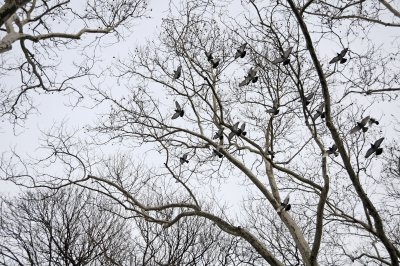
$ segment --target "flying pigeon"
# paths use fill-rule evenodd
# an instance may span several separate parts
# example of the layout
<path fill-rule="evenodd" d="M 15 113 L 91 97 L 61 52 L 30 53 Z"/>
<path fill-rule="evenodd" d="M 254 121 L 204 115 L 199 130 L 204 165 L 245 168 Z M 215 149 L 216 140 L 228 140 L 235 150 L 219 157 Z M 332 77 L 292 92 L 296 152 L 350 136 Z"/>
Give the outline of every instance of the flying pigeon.
<path fill-rule="evenodd" d="M 289 199 L 290 201 L 289 193 L 284 200 L 281 204 L 282 205 L 278 208 L 277 212 L 280 213 L 284 210 L 287 211 L 289 211 L 291 208 L 291 204 L 289 204 Z"/>
<path fill-rule="evenodd" d="M 340 62 L 340 64 L 342 64 L 346 62 L 347 60 L 348 59 L 344 58 L 347 52 L 348 52 L 348 48 L 344 48 L 341 52 L 336 55 L 338 56 L 336 56 L 328 63 L 331 64 L 335 63 Z"/>
<path fill-rule="evenodd" d="M 210 52 L 205 51 L 205 54 L 207 58 L 208 63 L 209 61 L 210 63 L 213 58 L 212 53 Z"/>
<path fill-rule="evenodd" d="M 325 112 L 323 111 L 324 109 L 325 103 L 321 103 L 313 117 L 314 122 L 318 117 L 322 117 L 320 118 L 323 119 L 325 118 Z"/>
<path fill-rule="evenodd" d="M 215 68 L 213 69 L 217 68 L 220 62 L 220 59 L 218 58 L 214 59 L 211 59 L 210 63 L 212 64 L 212 68 Z"/>
<path fill-rule="evenodd" d="M 300 102 L 304 102 L 307 107 L 311 102 L 311 101 L 315 94 L 316 93 L 312 92 L 310 93 L 304 97 L 302 95 L 301 98 L 299 101 Z"/>
<path fill-rule="evenodd" d="M 253 83 L 257 82 L 258 78 L 257 74 L 258 70 L 258 67 L 253 67 L 255 68 L 250 68 L 247 75 L 246 75 L 244 80 L 239 83 L 239 87 L 241 87 L 247 85 L 251 82 Z"/>
<path fill-rule="evenodd" d="M 235 59 L 240 58 L 238 57 L 243 58 L 244 58 L 246 54 L 246 50 L 245 49 L 247 45 L 247 43 L 245 43 L 241 45 L 237 50 L 235 54 Z"/>
<path fill-rule="evenodd" d="M 223 130 L 225 129 L 221 128 L 217 131 L 219 132 L 215 132 L 215 136 L 214 134 L 213 139 L 218 139 L 222 140 L 223 138 Z"/>
<path fill-rule="evenodd" d="M 187 159 L 188 155 L 188 153 L 185 153 L 182 157 L 178 158 L 180 159 L 180 163 L 182 164 L 185 163 L 189 163 L 189 160 Z"/>
<path fill-rule="evenodd" d="M 180 66 L 182 65 L 178 66 L 177 70 L 174 71 L 174 80 L 179 79 L 181 76 L 182 70 L 182 66 Z"/>
<path fill-rule="evenodd" d="M 175 119 L 179 117 L 183 117 L 184 115 L 184 111 L 181 107 L 179 103 L 176 100 L 175 103 L 176 107 L 174 115 L 173 114 L 172 119 Z"/>
<path fill-rule="evenodd" d="M 378 120 L 374 118 L 370 118 L 369 121 L 369 125 L 371 126 L 373 124 L 379 125 L 379 121 Z"/>
<path fill-rule="evenodd" d="M 213 156 L 218 156 L 218 158 L 223 158 L 223 154 L 219 151 L 219 147 L 218 149 L 213 149 Z"/>
<path fill-rule="evenodd" d="M 370 116 L 368 116 L 364 118 L 360 121 L 362 122 L 357 122 L 357 125 L 353 128 L 350 130 L 350 134 L 354 134 L 360 130 L 364 131 L 362 132 L 367 132 L 368 128 L 366 125 L 368 124 L 370 120 Z"/>
<path fill-rule="evenodd" d="M 228 136 L 228 139 L 231 140 L 235 135 L 240 136 L 244 136 L 248 133 L 245 131 L 245 127 L 246 125 L 244 122 L 239 129 L 239 122 L 236 122 L 231 129 L 231 131 Z"/>
<path fill-rule="evenodd" d="M 284 50 L 283 56 L 275 59 L 271 62 L 274 64 L 278 64 L 283 62 L 283 65 L 286 65 L 290 63 L 290 61 L 289 57 L 292 51 L 293 47 L 289 47 L 285 52 Z"/>
<path fill-rule="evenodd" d="M 374 152 L 377 156 L 383 153 L 383 148 L 380 148 L 380 146 L 384 139 L 384 137 L 383 137 L 379 139 L 373 144 L 371 144 L 371 146 L 368 150 L 365 156 L 365 158 L 367 158 L 373 154 Z"/>
<path fill-rule="evenodd" d="M 279 106 L 278 101 L 276 98 L 273 102 L 273 106 L 272 108 L 267 110 L 267 112 L 273 114 L 273 115 L 277 115 L 279 112 Z"/>
<path fill-rule="evenodd" d="M 336 158 L 337 155 L 338 157 L 337 146 L 335 145 L 335 144 L 331 146 L 333 147 L 331 147 L 323 153 L 323 157 L 327 157 L 332 154 L 334 154 Z"/>

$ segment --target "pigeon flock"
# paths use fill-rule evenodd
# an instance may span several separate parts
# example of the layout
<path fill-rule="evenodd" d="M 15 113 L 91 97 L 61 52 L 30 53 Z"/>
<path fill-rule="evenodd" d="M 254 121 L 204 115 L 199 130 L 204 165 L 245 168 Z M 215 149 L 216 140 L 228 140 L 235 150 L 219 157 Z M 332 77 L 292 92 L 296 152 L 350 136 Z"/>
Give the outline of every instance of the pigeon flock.
<path fill-rule="evenodd" d="M 368 128 L 373 125 L 379 125 L 379 120 L 367 116 L 359 122 L 350 130 L 349 134 L 355 134 L 360 131 L 364 133 L 368 131 Z M 256 66 L 249 69 L 244 79 L 239 83 L 239 87 L 241 87 L 257 82 L 259 78 L 258 76 L 259 66 Z M 246 136 L 247 132 L 245 131 L 246 123 L 244 123 L 239 127 L 240 122 L 236 122 L 230 129 L 231 131 L 228 135 L 228 140 L 231 141 L 235 136 L 239 137 Z M 275 58 L 271 63 L 276 65 L 282 63 L 284 66 L 290 64 L 290 56 L 294 47 L 290 47 L 283 52 L 282 56 Z M 374 142 L 366 153 L 365 158 L 369 157 L 373 154 L 378 155 L 382 154 L 383 148 L 380 147 L 384 139 L 383 137 Z M 345 57 L 349 48 L 345 48 L 328 62 L 332 64 L 338 63 L 343 64 L 348 60 Z M 312 117 L 313 121 L 315 121 L 319 118 L 324 119 L 326 115 L 324 110 L 325 106 L 325 102 L 322 102 L 317 109 Z M 212 68 L 214 69 L 218 67 L 220 62 L 220 58 L 215 58 L 212 53 L 206 51 L 205 55 Z M 289 202 L 290 198 L 288 194 L 283 202 L 282 201 L 276 212 L 288 211 L 292 208 Z M 234 56 L 234 59 L 243 58 L 246 56 L 246 51 L 247 43 L 243 43 L 240 47 L 238 47 Z M 175 102 L 176 109 L 171 119 L 176 119 L 184 116 L 184 110 L 178 102 Z M 331 155 L 337 156 L 339 155 L 337 146 L 334 143 L 329 149 L 323 152 L 323 157 L 327 157 Z M 299 101 L 308 106 L 311 102 L 316 93 L 312 92 L 307 95 L 301 97 Z M 274 99 L 272 108 L 265 112 L 275 115 L 279 114 L 279 104 L 278 99 Z M 225 129 L 221 127 L 214 135 L 211 139 L 222 141 L 224 137 L 223 130 Z M 180 78 L 182 74 L 182 67 L 180 64 L 174 72 L 172 80 L 176 80 Z M 219 147 L 217 149 L 213 149 L 212 156 L 216 156 L 219 158 L 224 158 Z M 180 158 L 180 164 L 189 163 L 188 156 L 190 154 L 186 153 Z M 267 153 L 273 160 L 275 152 L 268 150 Z M 400 158 L 399 160 L 399 169 L 400 167 Z"/>

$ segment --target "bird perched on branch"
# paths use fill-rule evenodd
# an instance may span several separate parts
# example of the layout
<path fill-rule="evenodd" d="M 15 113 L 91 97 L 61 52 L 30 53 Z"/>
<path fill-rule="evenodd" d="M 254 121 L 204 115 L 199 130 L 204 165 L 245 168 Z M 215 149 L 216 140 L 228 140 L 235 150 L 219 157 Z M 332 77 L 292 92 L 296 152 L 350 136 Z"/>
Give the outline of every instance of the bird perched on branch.
<path fill-rule="evenodd" d="M 175 103 L 176 107 L 174 115 L 173 114 L 172 119 L 175 119 L 179 117 L 183 117 L 184 115 L 184 111 L 181 107 L 179 103 L 176 100 Z"/>
<path fill-rule="evenodd" d="M 223 158 L 223 154 L 219 151 L 219 148 L 215 149 L 213 149 L 213 156 L 218 156 L 218 158 Z"/>
<path fill-rule="evenodd" d="M 278 99 L 275 99 L 273 102 L 273 106 L 272 108 L 267 110 L 267 113 L 272 113 L 270 114 L 277 115 L 279 112 L 279 108 Z"/>
<path fill-rule="evenodd" d="M 289 204 L 289 202 L 290 198 L 289 193 L 284 200 L 281 204 L 281 205 L 277 210 L 278 213 L 281 213 L 283 210 L 288 211 L 291 209 L 291 204 Z"/>
<path fill-rule="evenodd" d="M 340 64 L 344 64 L 347 60 L 348 59 L 344 58 L 347 52 L 348 52 L 348 48 L 345 48 L 339 53 L 336 54 L 338 55 L 333 58 L 332 57 L 331 61 L 328 63 L 331 64 L 335 63 L 340 62 Z"/>
<path fill-rule="evenodd" d="M 237 50 L 235 54 L 235 57 L 234 58 L 236 59 L 240 57 L 240 58 L 244 58 L 246 54 L 246 49 L 245 51 L 247 44 L 248 43 L 245 43 L 241 45 Z"/>
<path fill-rule="evenodd" d="M 277 58 L 272 61 L 273 64 L 278 64 L 283 62 L 283 65 L 286 65 L 290 63 L 290 61 L 289 57 L 293 49 L 293 47 L 289 47 L 285 52 L 284 50 L 283 56 Z"/>
<path fill-rule="evenodd" d="M 371 144 L 371 146 L 368 150 L 365 156 L 365 158 L 367 158 L 373 154 L 375 153 L 377 156 L 383 153 L 383 148 L 380 148 L 380 146 L 384 139 L 384 137 L 383 137 L 379 139 L 373 144 Z"/>

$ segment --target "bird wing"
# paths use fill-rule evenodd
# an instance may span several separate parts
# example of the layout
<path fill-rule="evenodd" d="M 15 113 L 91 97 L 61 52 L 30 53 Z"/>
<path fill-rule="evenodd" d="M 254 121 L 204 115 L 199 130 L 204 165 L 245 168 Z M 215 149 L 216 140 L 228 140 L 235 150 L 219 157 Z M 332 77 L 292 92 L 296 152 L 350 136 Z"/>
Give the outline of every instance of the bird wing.
<path fill-rule="evenodd" d="M 274 64 L 278 64 L 283 62 L 284 60 L 285 62 L 285 58 L 281 57 L 275 59 L 271 62 Z"/>
<path fill-rule="evenodd" d="M 371 155 L 376 151 L 376 148 L 373 146 L 371 146 L 368 150 L 365 156 L 365 158 L 367 158 Z"/>
<path fill-rule="evenodd" d="M 335 152 L 337 149 L 336 143 L 335 145 L 334 143 L 330 149 L 332 152 Z"/>
<path fill-rule="evenodd" d="M 180 105 L 176 100 L 175 103 L 176 109 L 180 111 L 181 110 L 182 110 Z"/>
<path fill-rule="evenodd" d="M 376 141 L 375 140 L 374 146 L 377 148 L 379 148 L 384 139 L 384 137 L 381 138 Z"/>
<path fill-rule="evenodd" d="M 289 47 L 284 53 L 283 58 L 286 59 L 289 57 L 293 49 L 293 47 Z"/>
<path fill-rule="evenodd" d="M 306 100 L 308 100 L 308 101 L 312 99 L 314 96 L 314 92 L 312 92 L 306 96 Z"/>
<path fill-rule="evenodd" d="M 239 87 L 241 87 L 249 84 L 251 80 L 251 77 L 247 76 L 246 76 L 244 80 L 239 83 Z"/>
<path fill-rule="evenodd" d="M 353 134 L 359 131 L 361 129 L 358 125 L 356 126 L 350 130 L 350 134 Z"/>
<path fill-rule="evenodd" d="M 348 52 L 348 48 L 346 48 L 342 50 L 340 54 L 341 58 L 343 58 L 346 54 Z"/>
<path fill-rule="evenodd" d="M 369 121 L 370 120 L 370 116 L 369 116 L 365 117 L 365 118 L 361 120 L 360 124 L 364 126 L 366 126 L 366 125 Z"/>
<path fill-rule="evenodd" d="M 179 112 L 175 112 L 173 116 L 172 115 L 172 119 L 177 119 L 180 115 L 180 113 Z"/>
<path fill-rule="evenodd" d="M 318 108 L 318 110 L 321 114 L 323 112 L 325 104 L 323 103 L 322 102 Z"/>
<path fill-rule="evenodd" d="M 283 202 L 285 205 L 286 206 L 289 202 L 290 198 L 289 193 L 284 200 Z"/>
<path fill-rule="evenodd" d="M 238 122 L 234 124 L 232 128 L 232 130 L 237 131 L 235 130 L 239 130 L 238 129 L 239 122 Z"/>
<path fill-rule="evenodd" d="M 314 122 L 321 114 L 318 112 L 316 112 L 313 117 Z"/>
<path fill-rule="evenodd" d="M 241 128 L 240 128 L 242 132 L 244 132 L 246 124 L 247 123 L 243 123 L 241 126 Z"/>
<path fill-rule="evenodd" d="M 245 49 L 247 45 L 247 43 L 245 43 L 241 45 L 238 50 L 241 52 L 243 52 Z"/>
<path fill-rule="evenodd" d="M 185 153 L 182 157 L 186 162 L 188 155 L 188 153 Z"/>
<path fill-rule="evenodd" d="M 332 59 L 329 63 L 330 64 L 332 64 L 338 62 L 340 60 L 340 56 L 338 56 L 340 55 L 336 56 L 333 58 Z"/>
<path fill-rule="evenodd" d="M 269 109 L 265 112 L 270 113 L 275 113 L 276 110 L 273 108 L 271 109 Z"/>
<path fill-rule="evenodd" d="M 231 140 L 235 134 L 235 132 L 233 131 L 231 131 L 228 136 L 228 139 Z"/>

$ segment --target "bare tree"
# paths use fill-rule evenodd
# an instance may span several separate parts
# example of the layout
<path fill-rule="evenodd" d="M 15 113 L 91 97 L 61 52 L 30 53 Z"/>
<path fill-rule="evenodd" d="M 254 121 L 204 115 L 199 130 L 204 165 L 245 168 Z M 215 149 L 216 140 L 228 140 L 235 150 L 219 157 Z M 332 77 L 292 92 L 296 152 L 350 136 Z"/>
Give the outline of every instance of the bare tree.
<path fill-rule="evenodd" d="M 21 82 L 4 84 L 0 91 L 0 115 L 16 123 L 21 123 L 35 106 L 33 99 L 36 93 L 51 93 L 63 91 L 76 97 L 78 102 L 84 94 L 74 81 L 93 74 L 91 71 L 95 64 L 96 59 L 95 48 L 101 45 L 104 36 L 113 35 L 113 39 L 108 41 L 115 42 L 126 35 L 127 29 L 131 30 L 134 20 L 144 16 L 147 6 L 147 0 L 127 1 L 123 0 L 98 2 L 89 0 L 82 3 L 65 0 L 54 0 L 50 1 L 38 0 L 7 0 L 0 8 L 0 51 L 2 63 L 0 73 L 5 76 L 19 78 Z M 60 56 L 64 50 L 73 48 L 74 52 L 80 50 L 79 56 L 70 67 Z M 82 40 L 83 36 L 94 33 L 96 37 L 88 41 Z"/>
<path fill-rule="evenodd" d="M 132 83 L 127 95 L 121 96 L 102 87 L 101 81 L 91 84 L 92 95 L 97 104 L 111 104 L 109 114 L 90 128 L 94 138 L 90 144 L 63 130 L 49 132 L 44 147 L 48 152 L 44 160 L 28 162 L 15 155 L 15 159 L 26 166 L 22 171 L 15 164 L 2 162 L 3 177 L 28 186 L 49 186 L 55 189 L 71 184 L 79 184 L 109 197 L 134 216 L 168 229 L 189 219 L 206 219 L 235 239 L 240 239 L 255 265 L 346 265 L 355 262 L 362 265 L 399 265 L 400 249 L 397 234 L 391 233 L 398 228 L 400 213 L 395 198 L 387 187 L 397 192 L 399 184 L 389 179 L 382 185 L 378 166 L 382 165 L 379 155 L 390 138 L 382 139 L 384 130 L 391 130 L 390 125 L 383 127 L 373 102 L 394 100 L 398 95 L 398 48 L 395 43 L 389 50 L 377 48 L 378 37 L 369 33 L 382 25 L 396 27 L 399 22 L 395 5 L 387 1 L 378 1 L 375 7 L 361 0 L 353 4 L 343 1 L 333 3 L 321 1 L 252 1 L 242 4 L 240 13 L 229 16 L 232 11 L 225 1 L 172 1 L 169 16 L 164 19 L 159 39 L 137 48 L 131 58 L 119 62 L 109 76 L 116 78 L 119 84 Z M 96 154 L 101 146 L 120 143 L 152 158 L 153 162 L 136 167 L 125 156 L 111 162 Z M 226 208 L 224 197 L 219 195 L 219 188 L 233 184 L 247 192 L 245 198 L 237 206 L 240 216 Z M 51 175 L 43 170 L 49 161 L 65 165 L 67 179 Z M 160 260 L 156 263 L 176 263 L 175 256 L 169 256 L 167 262 Z M 323 48 L 333 44 L 333 50 Z M 40 173 L 32 175 L 32 168 Z"/>

